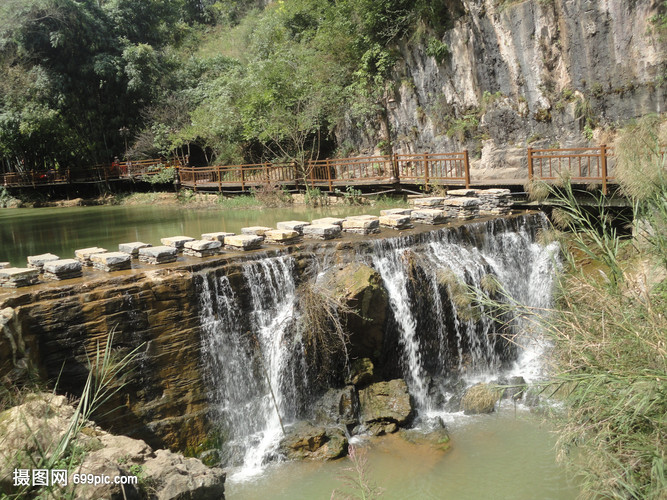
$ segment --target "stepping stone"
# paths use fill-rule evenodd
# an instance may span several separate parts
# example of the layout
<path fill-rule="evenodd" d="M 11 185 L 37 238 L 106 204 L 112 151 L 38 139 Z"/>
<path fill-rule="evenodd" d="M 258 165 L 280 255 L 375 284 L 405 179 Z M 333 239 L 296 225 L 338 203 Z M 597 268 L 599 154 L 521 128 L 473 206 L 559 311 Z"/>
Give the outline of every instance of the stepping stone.
<path fill-rule="evenodd" d="M 441 224 L 446 222 L 447 218 L 446 214 L 443 210 L 431 209 L 421 209 L 419 210 L 413 210 L 411 214 L 411 218 L 413 222 L 417 223 L 428 224 Z"/>
<path fill-rule="evenodd" d="M 153 245 L 141 242 L 131 242 L 129 243 L 125 243 L 119 244 L 119 251 L 130 254 L 133 258 L 137 258 L 139 254 L 139 250 L 142 248 L 147 248 Z"/>
<path fill-rule="evenodd" d="M 40 254 L 42 255 L 31 256 L 27 256 L 28 268 L 35 268 L 40 270 L 41 273 L 43 267 L 46 262 L 55 261 L 61 259 L 58 256 L 50 253 Z"/>
<path fill-rule="evenodd" d="M 151 264 L 161 264 L 173 262 L 177 260 L 178 249 L 172 246 L 168 246 L 160 246 L 141 248 L 139 251 L 139 261 Z"/>
<path fill-rule="evenodd" d="M 241 228 L 241 233 L 244 235 L 251 235 L 264 237 L 264 234 L 268 231 L 274 229 L 270 227 L 258 226 L 249 227 Z"/>
<path fill-rule="evenodd" d="M 8 262 L 0 262 L 0 269 L 10 268 L 10 263 Z"/>
<path fill-rule="evenodd" d="M 275 244 L 286 245 L 298 242 L 301 238 L 301 234 L 295 230 L 287 230 L 278 229 L 274 230 L 268 231 L 265 234 L 265 243 L 271 244 Z"/>
<path fill-rule="evenodd" d="M 81 277 L 83 275 L 82 264 L 79 260 L 75 259 L 60 259 L 62 260 L 50 261 L 44 264 L 44 278 L 51 280 L 63 280 L 77 278 Z"/>
<path fill-rule="evenodd" d="M 452 196 L 458 196 L 467 197 L 476 196 L 478 190 L 472 189 L 457 189 L 453 190 L 449 190 L 447 191 L 447 195 Z"/>
<path fill-rule="evenodd" d="M 408 229 L 413 227 L 410 215 L 393 214 L 389 215 L 381 216 L 379 220 L 381 226 L 399 230 Z"/>
<path fill-rule="evenodd" d="M 429 197 L 427 198 L 417 198 L 410 201 L 416 208 L 435 208 L 442 207 L 445 200 L 445 197 Z"/>
<path fill-rule="evenodd" d="M 99 247 L 90 247 L 82 249 L 75 250 L 75 257 L 85 266 L 92 266 L 91 256 L 97 253 L 106 253 L 107 251 L 106 249 Z"/>
<path fill-rule="evenodd" d="M 196 240 L 185 243 L 184 255 L 198 257 L 200 258 L 212 256 L 221 253 L 222 243 L 220 240 L 201 240 Z"/>
<path fill-rule="evenodd" d="M 228 237 L 225 238 L 225 248 L 238 251 L 245 251 L 254 250 L 260 248 L 265 237 L 261 236 L 248 234 L 241 234 Z"/>
<path fill-rule="evenodd" d="M 228 236 L 232 236 L 236 234 L 232 232 L 214 232 L 212 233 L 205 233 L 201 235 L 201 239 L 203 240 L 214 241 L 219 241 L 223 243 L 224 245 L 224 238 Z"/>
<path fill-rule="evenodd" d="M 313 224 L 303 227 L 304 237 L 314 239 L 326 240 L 333 239 L 341 235 L 342 230 L 341 226 L 337 224 Z"/>
<path fill-rule="evenodd" d="M 453 197 L 445 200 L 444 210 L 448 217 L 456 218 L 464 220 L 468 220 L 476 217 L 479 213 L 479 206 L 481 203 L 478 198 L 470 197 Z"/>
<path fill-rule="evenodd" d="M 0 269 L 0 286 L 7 288 L 16 288 L 28 286 L 38 283 L 40 271 L 39 269 L 31 268 L 20 268 L 10 267 L 8 268 Z"/>
<path fill-rule="evenodd" d="M 173 237 L 161 238 L 161 243 L 166 246 L 174 247 L 180 252 L 182 251 L 186 242 L 194 241 L 195 238 L 184 236 L 175 236 Z"/>
<path fill-rule="evenodd" d="M 94 268 L 104 271 L 109 272 L 130 269 L 132 256 L 128 253 L 122 252 L 109 252 L 91 255 L 91 259 Z"/>
<path fill-rule="evenodd" d="M 477 194 L 480 200 L 479 211 L 480 215 L 506 215 L 510 213 L 513 202 L 510 189 L 501 188 L 491 188 L 493 189 L 478 190 Z"/>
<path fill-rule="evenodd" d="M 393 209 L 381 210 L 380 214 L 382 215 L 380 216 L 401 215 L 405 215 L 409 216 L 412 211 L 412 209 L 400 208 L 395 208 Z"/>
<path fill-rule="evenodd" d="M 345 219 L 344 218 L 326 217 L 324 218 L 323 218 L 312 220 L 311 224 L 314 225 L 329 225 L 333 224 L 342 227 L 342 224 Z"/>
<path fill-rule="evenodd" d="M 277 229 L 282 230 L 290 230 L 297 231 L 301 236 L 303 233 L 303 227 L 310 225 L 310 222 L 300 221 L 284 221 L 277 223 Z"/>
<path fill-rule="evenodd" d="M 378 233 L 379 231 L 379 218 L 375 216 L 369 216 L 364 215 L 360 216 L 349 217 L 343 222 L 342 229 L 346 232 L 367 235 L 365 234 Z"/>

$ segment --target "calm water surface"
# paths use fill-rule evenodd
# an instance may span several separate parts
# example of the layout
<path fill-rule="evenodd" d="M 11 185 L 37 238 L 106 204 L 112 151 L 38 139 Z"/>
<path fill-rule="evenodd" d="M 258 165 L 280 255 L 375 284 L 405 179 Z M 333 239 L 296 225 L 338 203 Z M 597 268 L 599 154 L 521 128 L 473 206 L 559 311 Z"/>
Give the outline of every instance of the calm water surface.
<path fill-rule="evenodd" d="M 554 447 L 555 439 L 549 426 L 525 411 L 515 414 L 513 410 L 505 410 L 496 415 L 469 417 L 457 417 L 449 426 L 452 442 L 452 448 L 446 452 L 435 451 L 430 446 L 409 444 L 396 434 L 359 445 L 367 450 L 369 476 L 373 483 L 385 490 L 380 500 L 417 500 L 440 499 L 463 500 L 574 500 L 579 490 L 568 482 L 563 468 L 556 464 Z M 261 476 L 249 481 L 237 482 L 228 478 L 225 497 L 231 500 L 297 500 L 330 499 L 334 490 L 343 498 L 354 493 L 346 484 L 345 478 L 349 476 L 350 459 L 326 463 L 295 462 L 273 465 Z"/>
<path fill-rule="evenodd" d="M 63 258 L 73 258 L 75 249 L 98 246 L 117 252 L 119 243 L 138 241 L 159 245 L 160 238 L 181 235 L 199 238 L 202 233 L 219 231 L 240 232 L 241 227 L 260 225 L 275 227 L 277 222 L 288 220 L 308 220 L 329 216 L 342 216 L 365 213 L 378 215 L 380 209 L 365 207 L 327 207 L 315 209 L 304 206 L 300 207 L 242 210 L 196 209 L 174 206 L 113 206 L 19 209 L 0 209 L 0 261 L 9 261 L 12 265 L 20 267 L 25 266 L 27 256 L 51 252 Z"/>

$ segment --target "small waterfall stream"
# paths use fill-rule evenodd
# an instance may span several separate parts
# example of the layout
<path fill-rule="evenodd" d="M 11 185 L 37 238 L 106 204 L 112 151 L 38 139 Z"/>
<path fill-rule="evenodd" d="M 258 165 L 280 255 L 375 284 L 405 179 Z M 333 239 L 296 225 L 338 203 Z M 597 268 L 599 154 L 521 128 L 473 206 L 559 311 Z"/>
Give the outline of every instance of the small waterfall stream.
<path fill-rule="evenodd" d="M 545 247 L 536 243 L 536 233 L 547 224 L 544 216 L 528 215 L 476 223 L 424 233 L 377 240 L 370 253 L 357 255 L 358 259 L 369 263 L 380 275 L 389 298 L 390 314 L 385 341 L 396 352 L 400 367 L 420 415 L 443 411 L 448 391 L 447 381 L 453 376 L 462 376 L 468 383 L 498 375 L 500 371 L 508 375 L 521 374 L 527 379 L 539 376 L 539 357 L 543 348 L 538 333 L 532 332 L 529 321 L 511 317 L 506 324 L 484 316 L 484 301 L 473 310 L 460 296 L 461 289 L 481 290 L 488 288 L 490 279 L 512 300 L 529 307 L 547 308 L 551 300 L 551 288 L 558 249 L 554 243 Z M 282 433 L 281 427 L 305 416 L 316 395 L 308 380 L 306 362 L 307 355 L 298 334 L 296 266 L 293 256 L 262 258 L 244 263 L 240 275 L 201 274 L 198 283 L 205 358 L 212 400 L 225 442 L 224 463 L 241 465 L 241 475 L 253 475 L 274 455 Z M 320 271 L 329 266 L 329 262 L 319 262 Z"/>

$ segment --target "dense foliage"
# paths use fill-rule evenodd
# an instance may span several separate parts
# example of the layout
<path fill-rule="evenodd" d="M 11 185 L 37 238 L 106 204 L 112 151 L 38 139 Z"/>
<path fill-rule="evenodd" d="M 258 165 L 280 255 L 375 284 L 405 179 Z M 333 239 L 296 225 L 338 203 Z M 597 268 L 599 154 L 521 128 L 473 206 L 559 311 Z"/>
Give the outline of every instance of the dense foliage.
<path fill-rule="evenodd" d="M 0 67 L 4 76 L 0 84 L 0 155 L 4 171 L 25 168 L 55 168 L 108 161 L 114 156 L 186 153 L 196 144 L 209 160 L 231 161 L 281 158 L 299 162 L 318 155 L 322 147 L 332 149 L 331 132 L 340 120 L 373 117 L 383 112 L 388 90 L 388 74 L 396 59 L 391 46 L 419 22 L 442 28 L 449 18 L 446 0 L 436 2 L 397 0 L 304 0 L 276 1 L 261 9 L 262 2 L 257 0 L 4 0 L 0 8 Z"/>

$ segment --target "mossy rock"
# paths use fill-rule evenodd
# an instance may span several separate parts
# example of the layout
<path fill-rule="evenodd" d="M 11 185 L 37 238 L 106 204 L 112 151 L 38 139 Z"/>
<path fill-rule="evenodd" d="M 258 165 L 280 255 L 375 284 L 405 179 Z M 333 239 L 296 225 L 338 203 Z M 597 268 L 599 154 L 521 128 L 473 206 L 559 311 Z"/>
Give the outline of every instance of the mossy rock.
<path fill-rule="evenodd" d="M 461 405 L 464 413 L 468 415 L 473 414 L 484 414 L 493 412 L 495 408 L 495 405 L 499 398 L 498 392 L 495 388 L 488 384 L 480 383 L 469 388 L 464 395 L 461 401 Z"/>

